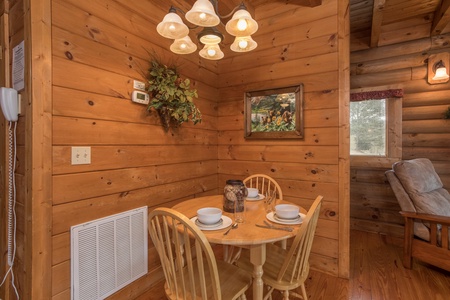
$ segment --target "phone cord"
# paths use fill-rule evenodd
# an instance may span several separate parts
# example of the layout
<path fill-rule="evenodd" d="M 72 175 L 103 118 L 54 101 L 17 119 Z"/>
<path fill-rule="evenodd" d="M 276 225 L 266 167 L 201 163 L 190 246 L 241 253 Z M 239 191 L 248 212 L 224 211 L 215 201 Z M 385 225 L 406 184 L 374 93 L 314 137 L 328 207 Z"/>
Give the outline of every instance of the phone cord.
<path fill-rule="evenodd" d="M 9 150 L 8 157 L 8 235 L 7 233 L 8 240 L 7 245 L 8 249 L 7 257 L 9 268 L 3 279 L 4 280 L 0 283 L 0 287 L 4 283 L 7 277 L 8 273 L 11 273 L 11 283 L 16 295 L 17 299 L 20 299 L 17 289 L 14 282 L 14 277 L 13 266 L 15 257 L 16 249 L 16 217 L 15 206 L 16 198 L 15 175 L 15 166 L 16 144 L 16 134 L 17 122 L 9 122 L 8 139 L 8 146 Z M 12 130 L 12 123 L 14 123 L 14 130 Z"/>

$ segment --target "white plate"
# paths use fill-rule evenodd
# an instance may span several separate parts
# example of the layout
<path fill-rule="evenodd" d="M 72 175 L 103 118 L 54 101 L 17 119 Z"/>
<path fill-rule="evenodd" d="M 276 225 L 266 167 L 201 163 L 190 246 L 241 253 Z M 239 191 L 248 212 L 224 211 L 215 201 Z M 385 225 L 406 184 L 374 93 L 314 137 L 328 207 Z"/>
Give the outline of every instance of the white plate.
<path fill-rule="evenodd" d="M 297 222 L 301 218 L 300 215 L 298 215 L 294 218 L 286 219 L 288 218 L 282 218 L 277 215 L 276 212 L 273 214 L 273 218 L 278 221 L 288 223 L 293 223 Z"/>
<path fill-rule="evenodd" d="M 195 224 L 199 227 L 208 228 L 212 228 L 217 227 L 223 224 L 223 220 L 222 218 L 217 222 L 213 224 L 205 224 L 199 221 L 198 217 L 195 221 Z"/>
<path fill-rule="evenodd" d="M 251 201 L 256 201 L 265 199 L 265 196 L 262 194 L 258 194 L 258 196 L 253 198 L 247 197 L 246 200 Z"/>
<path fill-rule="evenodd" d="M 301 217 L 297 219 L 297 218 L 291 221 L 283 221 L 274 218 L 274 212 L 269 212 L 266 216 L 266 218 L 272 222 L 280 224 L 289 225 L 294 225 L 301 224 L 306 216 L 305 214 L 299 213 L 299 217 Z"/>
<path fill-rule="evenodd" d="M 215 226 L 211 225 L 206 225 L 199 222 L 197 222 L 197 216 L 194 217 L 190 219 L 199 229 L 204 230 L 218 230 L 223 229 L 229 227 L 232 223 L 232 219 L 227 216 L 222 215 L 222 222 L 220 222 L 216 225 Z"/>

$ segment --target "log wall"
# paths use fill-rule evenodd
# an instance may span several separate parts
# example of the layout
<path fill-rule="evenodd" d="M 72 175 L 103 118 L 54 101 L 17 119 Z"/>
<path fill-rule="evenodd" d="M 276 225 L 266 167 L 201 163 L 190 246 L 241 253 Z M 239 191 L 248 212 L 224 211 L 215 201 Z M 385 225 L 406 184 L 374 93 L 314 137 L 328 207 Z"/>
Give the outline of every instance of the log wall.
<path fill-rule="evenodd" d="M 402 100 L 402 159 L 410 159 L 422 157 L 429 158 L 433 163 L 444 184 L 445 188 L 450 189 L 450 120 L 443 119 L 443 114 L 450 105 L 450 83 L 437 84 L 431 85 L 427 83 L 427 59 L 432 54 L 450 51 L 449 43 L 450 34 L 361 51 L 351 52 L 351 87 L 355 89 L 381 87 L 389 85 L 404 89 L 404 96 Z M 372 167 L 351 166 L 351 214 L 352 228 L 389 234 L 403 238 L 403 220 L 398 213 L 400 207 L 383 173 L 391 167 L 391 162 L 386 161 Z"/>
<path fill-rule="evenodd" d="M 257 173 L 263 173 L 273 177 L 281 186 L 284 198 L 308 209 L 318 193 L 324 196 L 324 201 L 311 256 L 311 267 L 335 275 L 342 275 L 346 273 L 345 263 L 340 264 L 340 259 L 345 259 L 346 254 L 339 244 L 340 238 L 348 238 L 348 232 L 341 230 L 338 223 L 346 218 L 345 208 L 340 212 L 340 204 L 345 203 L 346 199 L 340 192 L 340 187 L 345 186 L 347 178 L 338 176 L 342 168 L 339 161 L 340 145 L 345 148 L 345 142 L 340 143 L 340 83 L 340 74 L 339 58 L 345 63 L 346 52 L 339 45 L 339 38 L 345 39 L 344 29 L 337 26 L 339 21 L 345 19 L 345 14 L 339 16 L 337 8 L 341 5 L 345 6 L 344 1 L 326 0 L 320 6 L 313 8 L 290 5 L 280 6 L 274 3 L 256 8 L 255 13 L 260 27 L 254 38 L 260 46 L 249 55 L 228 55 L 219 63 L 220 79 L 219 87 L 221 99 L 218 119 L 219 183 L 222 188 L 227 179 L 243 179 L 249 175 Z M 304 128 L 305 138 L 301 140 L 249 140 L 244 138 L 244 92 L 295 85 L 304 84 Z M 343 158 L 342 161 L 348 161 L 348 150 Z M 348 117 L 345 122 L 348 126 Z"/>

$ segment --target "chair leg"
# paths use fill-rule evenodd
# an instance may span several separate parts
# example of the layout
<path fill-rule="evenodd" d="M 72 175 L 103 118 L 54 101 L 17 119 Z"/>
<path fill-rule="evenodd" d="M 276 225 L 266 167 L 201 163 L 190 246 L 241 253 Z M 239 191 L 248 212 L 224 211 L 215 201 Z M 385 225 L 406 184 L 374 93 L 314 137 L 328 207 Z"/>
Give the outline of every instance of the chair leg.
<path fill-rule="evenodd" d="M 413 232 L 413 219 L 409 218 L 405 218 L 404 237 L 403 261 L 404 268 L 411 269 L 412 265 L 412 241 L 414 233 Z"/>
<path fill-rule="evenodd" d="M 264 297 L 263 298 L 264 300 L 268 300 L 268 299 L 272 300 L 272 293 L 274 290 L 274 288 L 270 286 L 267 286 L 268 290 L 268 291 Z"/>
<path fill-rule="evenodd" d="M 242 249 L 243 248 L 228 245 L 224 245 L 224 255 L 223 260 L 228 263 L 233 264 L 239 259 Z"/>
<path fill-rule="evenodd" d="M 301 289 L 303 300 L 308 300 L 308 299 L 304 283 L 300 286 Z"/>
<path fill-rule="evenodd" d="M 289 300 L 289 292 L 290 291 L 287 290 L 283 291 L 283 300 Z"/>

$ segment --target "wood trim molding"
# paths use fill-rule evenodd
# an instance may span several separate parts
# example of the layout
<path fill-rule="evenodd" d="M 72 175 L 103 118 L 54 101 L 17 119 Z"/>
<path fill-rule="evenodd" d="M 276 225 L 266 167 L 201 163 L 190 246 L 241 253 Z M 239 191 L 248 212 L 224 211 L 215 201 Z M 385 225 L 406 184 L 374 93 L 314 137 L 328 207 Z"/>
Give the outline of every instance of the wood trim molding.
<path fill-rule="evenodd" d="M 339 170 L 339 219 L 338 274 L 341 278 L 350 278 L 350 137 L 349 97 L 350 85 L 350 31 L 349 0 L 338 1 L 338 53 L 339 57 L 338 62 L 339 94 L 339 162 L 338 166 Z"/>
<path fill-rule="evenodd" d="M 27 104 L 25 114 L 25 136 L 26 196 L 25 211 L 27 222 L 25 235 L 27 242 L 24 250 L 27 254 L 25 264 L 27 279 L 23 299 L 51 299 L 52 271 L 52 241 L 51 237 L 52 229 L 52 72 L 51 31 L 51 0 L 34 1 L 30 0 L 24 0 L 25 24 L 24 30 L 25 48 L 25 89 L 23 97 Z"/>

